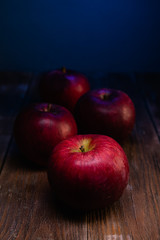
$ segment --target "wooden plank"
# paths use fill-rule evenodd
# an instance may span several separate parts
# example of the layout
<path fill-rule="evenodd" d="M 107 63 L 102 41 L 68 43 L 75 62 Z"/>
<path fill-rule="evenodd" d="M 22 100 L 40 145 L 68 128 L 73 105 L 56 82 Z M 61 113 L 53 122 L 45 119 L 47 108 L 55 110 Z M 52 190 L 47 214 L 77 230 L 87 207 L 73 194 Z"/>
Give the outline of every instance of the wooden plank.
<path fill-rule="evenodd" d="M 146 109 L 145 103 L 140 92 L 137 95 L 137 86 L 133 85 L 135 81 L 132 77 L 131 79 L 125 74 L 111 74 L 103 78 L 103 86 L 105 86 L 120 89 L 127 92 L 134 102 L 136 107 L 136 124 L 132 135 L 125 141 L 121 144 L 128 156 L 130 168 L 130 176 L 129 183 L 121 199 L 108 209 L 102 210 L 95 214 L 93 211 L 88 217 L 88 239 L 95 240 L 99 238 L 103 240 L 108 239 L 144 239 L 160 239 L 160 233 L 160 180 L 159 176 L 160 172 L 159 164 L 160 150 L 160 144 L 151 120 Z"/>
<path fill-rule="evenodd" d="M 160 73 L 141 73 L 137 74 L 136 75 L 136 79 L 140 86 L 142 92 L 145 99 L 146 106 L 150 115 L 152 121 L 159 138 L 160 140 L 160 107 L 159 109 L 160 101 Z"/>
<path fill-rule="evenodd" d="M 106 87 L 114 87 L 126 91 L 132 98 L 135 104 L 137 114 L 135 127 L 131 136 L 125 141 L 121 143 L 128 157 L 130 166 L 130 176 L 129 183 L 120 200 L 110 207 L 100 210 L 77 215 L 59 204 L 57 204 L 51 193 L 46 174 L 42 169 L 38 169 L 27 162 L 21 154 L 13 141 L 9 150 L 4 168 L 0 177 L 0 235 L 0 239 L 6 240 L 10 239 L 23 240 L 62 240 L 66 239 L 71 240 L 83 240 L 87 239 L 92 240 L 119 240 L 160 239 L 160 208 L 160 180 L 159 175 L 160 167 L 159 163 L 160 151 L 159 140 L 147 110 L 145 102 L 139 91 L 139 86 L 135 85 L 135 80 L 126 74 L 110 74 L 107 76 L 100 76 L 95 77 L 91 88 Z M 26 102 L 38 100 L 35 89 L 36 81 L 32 83 Z"/>
<path fill-rule="evenodd" d="M 31 164 L 27 163 L 23 155 L 21 155 L 13 140 L 7 156 L 7 157 L 0 179 L 0 200 L 1 203 L 0 208 L 0 239 L 6 240 L 11 239 L 22 240 L 61 240 L 66 239 L 70 240 L 87 239 L 87 217 L 84 215 L 77 215 L 63 208 L 61 205 L 57 204 L 51 193 L 45 170 L 37 168 Z M 35 86 L 37 86 L 37 79 L 35 79 L 31 86 L 29 95 L 26 100 L 26 104 L 32 101 L 38 100 L 38 92 Z"/>
<path fill-rule="evenodd" d="M 59 206 L 55 202 L 51 194 L 50 189 L 45 171 L 38 169 L 32 167 L 24 161 L 24 157 L 16 150 L 15 144 L 13 144 L 9 152 L 6 163 L 0 178 L 1 186 L 1 192 L 0 199 L 1 197 L 0 216 L 1 221 L 0 228 L 0 239 L 7 240 L 14 236 L 16 240 L 32 240 L 40 239 L 38 240 L 47 239 L 53 240 L 70 239 L 87 239 L 87 228 L 85 216 L 74 216 L 71 212 L 70 214 L 66 211 L 62 211 Z"/>
<path fill-rule="evenodd" d="M 9 143 L 11 139 L 13 125 L 16 115 L 20 108 L 23 103 L 32 75 L 31 74 L 19 73 L 14 73 L 10 72 L 10 73 L 1 72 L 0 75 L 0 169 L 1 169 Z"/>

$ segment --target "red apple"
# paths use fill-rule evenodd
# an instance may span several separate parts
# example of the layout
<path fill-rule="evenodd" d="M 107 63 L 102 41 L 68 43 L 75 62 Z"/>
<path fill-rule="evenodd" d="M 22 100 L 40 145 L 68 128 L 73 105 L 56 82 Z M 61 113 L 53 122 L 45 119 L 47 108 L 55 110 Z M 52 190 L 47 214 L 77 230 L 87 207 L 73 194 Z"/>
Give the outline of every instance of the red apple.
<path fill-rule="evenodd" d="M 61 106 L 45 103 L 35 103 L 37 104 L 32 104 L 28 106 L 17 116 L 14 127 L 14 133 L 17 144 L 24 155 L 30 160 L 42 166 L 46 166 L 48 161 L 49 156 L 53 148 L 58 143 L 63 140 L 76 134 L 77 134 L 77 128 L 76 123 L 72 115 L 68 110 Z"/>
<path fill-rule="evenodd" d="M 61 142 L 55 147 L 51 155 L 48 166 L 48 178 L 54 192 L 59 199 L 70 207 L 78 209 L 95 209 L 104 207 L 119 199 L 128 182 L 129 170 L 128 160 L 121 146 L 113 139 L 107 136 L 90 134 L 88 135 L 77 135 Z"/>
<path fill-rule="evenodd" d="M 67 70 L 63 68 L 59 70 L 55 70 L 46 74 L 46 76 L 41 79 L 40 84 L 40 94 L 41 96 L 44 101 L 53 103 L 58 104 L 64 106 L 70 110 L 73 111 L 75 105 L 77 101 L 80 97 L 81 96 L 88 91 L 89 91 L 90 88 L 88 80 L 85 76 L 80 73 L 76 72 L 72 70 Z"/>
<path fill-rule="evenodd" d="M 114 138 L 118 140 L 126 138 L 131 132 L 133 128 L 135 121 L 135 108 L 133 103 L 129 96 L 125 93 L 119 90 L 103 88 L 103 89 L 94 90 L 90 91 L 82 96 L 78 101 L 75 107 L 75 117 L 77 121 L 79 128 L 81 132 L 86 134 L 90 133 L 97 134 L 102 134 L 107 135 Z"/>

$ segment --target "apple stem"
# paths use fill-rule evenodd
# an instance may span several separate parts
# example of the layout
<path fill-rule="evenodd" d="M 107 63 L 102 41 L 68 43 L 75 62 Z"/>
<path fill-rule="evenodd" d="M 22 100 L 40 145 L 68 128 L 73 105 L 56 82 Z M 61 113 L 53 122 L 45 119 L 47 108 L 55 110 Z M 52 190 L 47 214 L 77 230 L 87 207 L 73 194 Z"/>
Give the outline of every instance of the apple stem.
<path fill-rule="evenodd" d="M 66 73 L 66 69 L 63 65 L 62 70 L 63 71 L 61 72 Z"/>
<path fill-rule="evenodd" d="M 81 151 L 81 152 L 85 152 L 85 149 L 83 145 L 79 148 Z"/>
<path fill-rule="evenodd" d="M 102 101 L 103 100 L 107 100 L 109 98 L 110 94 L 108 93 L 109 94 L 106 93 L 102 95 L 101 96 Z"/>
<path fill-rule="evenodd" d="M 47 111 L 50 112 L 52 108 L 52 104 L 49 103 L 48 106 Z"/>

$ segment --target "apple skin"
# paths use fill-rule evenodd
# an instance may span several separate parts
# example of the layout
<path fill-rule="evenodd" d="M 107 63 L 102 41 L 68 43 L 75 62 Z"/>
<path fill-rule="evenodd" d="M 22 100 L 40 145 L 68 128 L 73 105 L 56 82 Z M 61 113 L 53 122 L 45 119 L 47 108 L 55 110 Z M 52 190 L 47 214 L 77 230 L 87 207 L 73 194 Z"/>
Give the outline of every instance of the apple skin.
<path fill-rule="evenodd" d="M 77 135 L 61 142 L 55 147 L 50 157 L 48 164 L 48 170 L 47 170 L 49 182 L 54 193 L 57 198 L 66 205 L 74 209 L 81 210 L 87 210 L 103 208 L 116 201 L 120 198 L 128 182 L 129 174 L 129 166 L 127 158 L 121 146 L 113 139 L 107 136 L 95 134 L 90 134 L 86 135 Z M 83 145 L 85 152 L 81 151 Z"/>
<path fill-rule="evenodd" d="M 117 140 L 121 140 L 126 138 L 131 132 L 134 126 L 135 120 L 135 108 L 133 103 L 129 96 L 125 93 L 119 90 L 113 89 L 101 88 L 103 89 L 92 90 L 82 96 L 78 101 L 75 107 L 74 115 L 77 122 L 78 127 L 81 133 L 86 134 L 91 134 L 89 133 L 98 134 L 103 134 L 112 137 Z"/>
<path fill-rule="evenodd" d="M 16 142 L 23 154 L 31 161 L 41 166 L 47 166 L 48 159 L 51 152 L 57 143 L 67 138 L 77 134 L 77 126 L 73 116 L 67 109 L 61 106 L 45 103 L 35 103 L 28 106 L 21 111 L 17 117 L 15 121 L 14 128 L 14 134 Z"/>
<path fill-rule="evenodd" d="M 53 103 L 61 105 L 65 107 L 71 111 L 73 111 L 75 105 L 78 99 L 85 93 L 90 90 L 90 85 L 88 79 L 83 75 L 82 74 L 75 71 L 62 68 L 63 69 L 58 69 L 50 72 L 43 77 L 40 82 L 40 95 L 43 100 L 44 101 Z"/>

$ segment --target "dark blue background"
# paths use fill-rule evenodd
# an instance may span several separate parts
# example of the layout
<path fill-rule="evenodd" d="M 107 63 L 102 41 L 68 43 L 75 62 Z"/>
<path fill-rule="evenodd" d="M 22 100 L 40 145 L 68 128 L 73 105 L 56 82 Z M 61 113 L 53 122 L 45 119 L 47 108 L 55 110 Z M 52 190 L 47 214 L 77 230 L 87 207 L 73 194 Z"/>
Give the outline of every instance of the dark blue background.
<path fill-rule="evenodd" d="M 41 0 L 30 0 L 26 1 L 20 0 L 2 0 L 0 4 L 0 70 L 44 71 L 45 71 L 65 65 L 66 67 L 88 72 L 101 71 L 105 72 L 112 71 L 119 71 L 123 72 L 134 71 L 160 71 L 160 1 L 122 0 L 50 0 L 43 1 Z"/>

